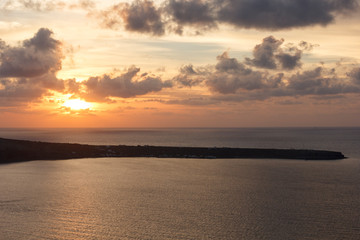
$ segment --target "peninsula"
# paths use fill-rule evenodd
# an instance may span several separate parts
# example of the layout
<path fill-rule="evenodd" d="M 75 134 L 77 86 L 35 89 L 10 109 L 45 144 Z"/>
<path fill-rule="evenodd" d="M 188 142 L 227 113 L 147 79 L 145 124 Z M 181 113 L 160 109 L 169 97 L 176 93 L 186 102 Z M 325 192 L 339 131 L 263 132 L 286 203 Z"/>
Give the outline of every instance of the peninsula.
<path fill-rule="evenodd" d="M 136 146 L 114 145 L 91 145 L 68 143 L 54 143 L 8 139 L 0 138 L 0 163 L 8 163 L 38 160 L 54 160 L 84 158 L 117 157 L 144 157 L 167 158 L 255 158 L 278 159 L 320 160 L 334 160 L 343 159 L 346 157 L 340 152 L 317 150 L 278 149 L 239 148 L 221 148 L 213 147 L 209 148 L 203 147 L 179 147 L 157 146 Z"/>

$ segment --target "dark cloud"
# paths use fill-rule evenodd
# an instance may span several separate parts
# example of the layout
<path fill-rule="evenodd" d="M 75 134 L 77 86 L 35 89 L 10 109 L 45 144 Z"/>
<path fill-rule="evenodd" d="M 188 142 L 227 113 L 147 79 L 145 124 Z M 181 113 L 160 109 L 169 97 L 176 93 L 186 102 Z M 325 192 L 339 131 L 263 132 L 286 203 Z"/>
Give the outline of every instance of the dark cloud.
<path fill-rule="evenodd" d="M 17 79 L 12 81 L 8 80 L 4 80 L 0 81 L 0 101 L 1 105 L 8 105 L 6 104 L 13 102 L 11 103 L 17 102 L 15 103 L 27 102 L 38 99 L 44 95 L 48 90 L 44 88 L 41 86 L 34 84 L 26 79 L 20 78 L 22 79 Z"/>
<path fill-rule="evenodd" d="M 100 15 L 103 26 L 115 29 L 122 25 L 128 30 L 142 33 L 146 33 L 154 35 L 161 35 L 165 33 L 165 29 L 167 29 L 181 35 L 184 31 L 185 26 L 195 29 L 197 33 L 215 28 L 221 24 L 229 24 L 239 28 L 249 28 L 261 30 L 278 30 L 296 28 L 317 25 L 326 26 L 334 21 L 337 15 L 356 11 L 358 8 L 357 0 L 251 0 L 171 0 L 165 0 L 157 8 L 152 0 L 136 0 L 130 4 L 117 4 L 105 11 Z"/>
<path fill-rule="evenodd" d="M 323 69 L 322 67 L 318 67 L 314 69 L 309 71 L 304 71 L 304 72 L 293 75 L 289 78 L 289 83 L 288 88 L 297 90 L 298 91 L 305 91 L 309 89 L 313 89 L 320 86 L 328 85 L 328 81 L 322 77 L 322 73 Z"/>
<path fill-rule="evenodd" d="M 360 67 L 359 67 L 352 69 L 348 75 L 354 83 L 360 85 Z"/>
<path fill-rule="evenodd" d="M 353 85 L 348 83 L 347 79 L 343 79 L 337 76 L 332 74 L 326 73 L 326 69 L 322 67 L 317 67 L 317 68 L 292 75 L 288 80 L 289 84 L 287 85 L 286 90 L 289 91 L 290 95 L 333 95 L 349 93 L 358 93 L 360 90 L 359 88 Z"/>
<path fill-rule="evenodd" d="M 56 74 L 61 68 L 61 62 L 63 58 L 61 42 L 53 38 L 50 29 L 40 28 L 34 37 L 24 41 L 18 46 L 13 47 L 8 45 L 3 42 L 0 48 L 0 97 L 3 101 L 29 102 L 40 98 L 44 95 L 49 93 L 49 90 L 62 91 L 65 89 L 65 82 L 62 80 L 57 78 Z"/>
<path fill-rule="evenodd" d="M 317 68 L 292 75 L 289 79 L 289 83 L 286 90 L 292 91 L 297 95 L 302 95 L 325 94 L 334 94 L 342 92 L 342 87 L 338 86 L 339 85 L 334 85 L 333 80 L 329 77 L 323 76 L 323 67 L 317 67 Z"/>
<path fill-rule="evenodd" d="M 254 71 L 243 64 L 238 62 L 237 59 L 229 57 L 227 52 L 224 52 L 223 54 L 217 57 L 218 62 L 215 66 L 215 72 L 211 74 L 206 82 L 206 84 L 212 91 L 224 94 L 231 93 L 235 93 L 239 89 L 251 90 L 256 89 L 262 88 L 264 83 L 263 82 L 264 77 L 262 73 L 258 71 Z"/>
<path fill-rule="evenodd" d="M 105 10 L 97 10 L 94 0 L 78 0 L 70 4 L 66 1 L 58 0 L 53 1 L 47 0 L 42 1 L 38 0 L 8 0 L 3 4 L 2 9 L 6 9 L 12 6 L 22 5 L 25 8 L 37 11 L 51 11 L 59 9 L 67 9 L 80 8 L 88 11 L 90 16 L 98 18 L 103 27 L 114 29 L 123 28 L 129 31 L 158 36 L 164 35 L 166 31 L 170 32 L 174 32 L 180 35 L 184 33 L 184 28 L 188 27 L 195 30 L 195 33 L 201 33 L 205 31 L 213 29 L 222 24 L 229 24 L 238 28 L 248 28 L 262 30 L 278 30 L 296 28 L 317 25 L 325 26 L 333 22 L 338 15 L 357 11 L 358 7 L 358 0 L 238 0 L 164 0 L 155 4 L 153 0 L 135 0 L 129 3 L 117 3 Z"/>
<path fill-rule="evenodd" d="M 144 75 L 138 76 L 140 69 L 135 67 L 131 67 L 124 73 L 116 77 L 112 77 L 108 75 L 104 75 L 100 77 L 91 77 L 86 81 L 81 83 L 86 87 L 86 92 L 81 96 L 91 101 L 109 101 L 111 97 L 115 97 L 126 98 L 133 97 L 146 94 L 152 92 L 156 92 L 160 91 L 164 88 L 172 87 L 172 83 L 168 81 L 163 82 L 160 77 Z"/>
<path fill-rule="evenodd" d="M 266 76 L 267 78 L 265 80 L 265 84 L 267 87 L 268 88 L 274 88 L 274 89 L 283 87 L 284 85 L 284 78 L 285 74 L 283 73 L 278 73 L 273 75 L 267 76 Z"/>
<path fill-rule="evenodd" d="M 215 2 L 219 3 L 218 21 L 225 22 L 241 28 L 249 28 L 269 30 L 276 30 L 315 25 L 322 25 L 324 26 L 334 21 L 336 15 L 345 11 L 352 11 L 357 8 L 358 4 L 356 0 L 284 0 L 216 0 Z"/>
<path fill-rule="evenodd" d="M 279 61 L 281 69 L 290 70 L 291 70 L 302 65 L 301 61 L 300 63 L 302 52 L 299 50 L 294 53 L 296 54 L 290 55 L 292 54 L 282 52 L 278 54 L 275 56 L 278 61 Z"/>
<path fill-rule="evenodd" d="M 54 73 L 61 69 L 61 63 L 63 56 L 61 50 L 61 42 L 52 38 L 52 33 L 49 29 L 41 28 L 35 35 L 34 37 L 28 40 L 25 40 L 21 46 L 13 47 L 7 46 L 0 49 L 0 77 L 38 77 L 50 73 Z"/>
<path fill-rule="evenodd" d="M 28 81 L 33 84 L 35 84 L 49 90 L 54 90 L 60 92 L 64 91 L 65 87 L 65 81 L 61 79 L 58 79 L 55 74 L 49 74 L 34 78 L 29 78 L 29 80 Z"/>
<path fill-rule="evenodd" d="M 267 72 L 255 71 L 240 62 L 235 58 L 230 58 L 227 51 L 223 53 L 223 54 L 217 57 L 217 64 L 211 68 L 212 67 L 202 68 L 194 68 L 193 65 L 187 65 L 181 68 L 179 74 L 173 79 L 181 85 L 189 87 L 203 83 L 213 92 L 217 93 L 226 94 L 236 93 L 239 89 L 246 90 L 252 90 L 264 88 L 266 86 L 271 87 L 275 87 L 279 85 L 283 75 L 281 74 L 274 75 L 273 77 L 267 78 Z M 201 71 L 197 69 L 207 69 Z"/>
<path fill-rule="evenodd" d="M 219 72 L 237 73 L 246 74 L 250 72 L 252 70 L 250 69 L 245 67 L 245 65 L 239 62 L 238 61 L 236 58 L 230 58 L 228 52 L 225 52 L 221 55 L 217 56 L 218 63 L 215 65 L 215 69 Z"/>
<path fill-rule="evenodd" d="M 164 27 L 163 23 L 161 19 L 161 14 L 159 9 L 157 9 L 152 1 L 144 0 L 138 0 L 129 5 L 124 5 L 126 6 L 122 11 L 122 17 L 125 24 L 125 28 L 130 31 L 134 31 L 146 33 L 150 33 L 154 35 L 164 35 Z"/>
<path fill-rule="evenodd" d="M 277 67 L 275 60 L 275 52 L 277 52 L 280 46 L 283 42 L 284 41 L 283 39 L 279 40 L 275 39 L 272 35 L 268 37 L 263 39 L 263 42 L 260 44 L 255 46 L 253 53 L 254 58 L 252 59 L 246 58 L 247 64 L 262 68 L 273 69 Z"/>
<path fill-rule="evenodd" d="M 301 61 L 302 51 L 295 46 L 289 45 L 289 47 L 282 48 L 281 46 L 285 40 L 282 39 L 278 40 L 272 36 L 270 36 L 263 39 L 262 43 L 255 46 L 253 53 L 254 59 L 246 58 L 246 64 L 260 68 L 273 69 L 279 69 L 291 70 L 298 67 L 302 65 Z M 310 49 L 312 45 L 302 41 L 299 45 L 300 45 L 305 49 Z"/>
<path fill-rule="evenodd" d="M 230 58 L 228 52 L 224 52 L 223 54 L 217 57 L 217 64 L 211 67 L 210 66 L 201 68 L 202 67 L 195 68 L 192 64 L 184 66 L 179 70 L 179 74 L 172 79 L 182 86 L 190 87 L 204 83 L 213 93 L 228 94 L 234 94 L 240 91 L 242 92 L 259 90 L 264 89 L 281 89 L 284 85 L 285 73 L 276 73 L 272 75 L 265 71 L 258 71 L 250 68 L 236 59 L 237 58 Z"/>
<path fill-rule="evenodd" d="M 172 81 L 162 81 L 160 77 L 144 73 L 140 74 L 140 69 L 135 67 L 129 68 L 126 72 L 114 77 L 106 74 L 100 77 L 92 77 L 87 80 L 82 82 L 78 82 L 74 79 L 65 80 L 57 78 L 56 74 L 61 68 L 61 64 L 64 57 L 62 53 L 62 46 L 61 42 L 53 38 L 52 33 L 49 29 L 41 28 L 34 36 L 34 37 L 24 41 L 18 46 L 13 47 L 8 45 L 3 41 L 0 41 L 0 100 L 2 104 L 13 101 L 20 102 L 29 102 L 38 100 L 42 97 L 51 95 L 54 91 L 65 94 L 73 94 L 73 97 L 82 97 L 92 101 L 109 101 L 113 97 L 128 98 L 160 91 L 164 88 L 169 88 L 173 86 Z"/>
<path fill-rule="evenodd" d="M 146 73 L 141 73 L 139 68 L 131 67 L 122 73 L 116 75 L 110 74 L 91 78 L 82 82 L 78 82 L 74 79 L 63 80 L 57 78 L 56 74 L 61 68 L 61 63 L 63 58 L 61 42 L 53 38 L 53 33 L 48 29 L 42 28 L 31 38 L 22 42 L 17 46 L 9 46 L 4 41 L 0 41 L 0 102 L 2 107 L 11 102 L 19 102 L 24 103 L 38 100 L 42 97 L 51 95 L 54 91 L 66 94 L 73 94 L 74 99 L 79 97 L 91 101 L 114 101 L 113 98 L 129 98 L 160 91 L 166 88 L 200 86 L 205 87 L 211 92 L 210 96 L 189 96 L 162 102 L 170 104 L 203 105 L 213 104 L 223 101 L 242 101 L 265 100 L 270 98 L 312 96 L 341 96 L 350 93 L 360 93 L 360 69 L 358 65 L 351 70 L 346 75 L 338 73 L 337 69 L 328 69 L 323 66 L 308 70 L 297 69 L 296 74 L 293 70 L 301 65 L 301 55 L 303 51 L 309 51 L 315 46 L 304 41 L 297 45 L 291 44 L 283 44 L 284 40 L 278 40 L 271 36 L 264 39 L 262 43 L 255 47 L 252 59 L 239 60 L 231 57 L 225 52 L 217 57 L 215 64 L 197 67 L 190 64 L 181 67 L 178 74 L 170 81 L 162 81 L 161 77 Z"/>
<path fill-rule="evenodd" d="M 53 51 L 58 50 L 60 45 L 61 45 L 61 42 L 52 38 L 51 35 L 54 33 L 50 30 L 45 28 L 40 28 L 33 38 L 24 41 L 23 46 L 29 48 L 33 47 L 37 50 L 44 51 Z"/>
<path fill-rule="evenodd" d="M 109 9 L 105 11 L 101 12 L 100 16 L 102 19 L 102 25 L 108 28 L 116 29 L 120 27 L 118 26 L 124 25 L 125 29 L 132 32 L 146 33 L 159 36 L 164 34 L 164 24 L 161 18 L 161 10 L 157 8 L 153 2 L 148 0 L 136 0 L 131 4 L 125 3 L 121 3 L 113 6 Z"/>
<path fill-rule="evenodd" d="M 50 90 L 54 91 L 63 92 L 65 88 L 66 82 L 55 77 L 55 75 L 49 75 L 44 75 L 40 77 L 30 78 L 18 78 L 4 79 L 0 81 L 0 101 L 1 105 L 7 102 L 12 102 L 23 103 L 35 101 L 46 95 L 51 95 Z"/>
<path fill-rule="evenodd" d="M 250 90 L 262 88 L 264 81 L 264 74 L 261 72 L 253 70 L 237 60 L 237 59 L 229 57 L 228 52 L 224 52 L 223 54 L 217 57 L 217 64 L 211 68 L 212 67 L 195 68 L 191 65 L 187 65 L 181 68 L 179 74 L 173 78 L 180 85 L 189 87 L 203 83 L 213 92 L 225 94 L 237 92 L 240 89 Z"/>
<path fill-rule="evenodd" d="M 185 27 L 191 27 L 195 29 L 196 33 L 216 27 L 216 19 L 214 18 L 212 9 L 213 5 L 211 1 L 193 0 L 171 0 L 162 2 L 159 7 L 151 0 L 136 0 L 131 3 L 132 4 L 126 3 L 115 4 L 106 10 L 94 15 L 101 19 L 101 25 L 106 28 L 115 29 L 122 27 L 129 31 L 133 32 L 144 33 L 156 36 L 164 35 L 166 30 L 182 35 Z"/>
<path fill-rule="evenodd" d="M 166 2 L 165 13 L 172 21 L 176 23 L 175 32 L 181 35 L 183 31 L 184 26 L 188 26 L 196 28 L 200 31 L 207 30 L 214 28 L 217 26 L 215 17 L 213 12 L 211 1 L 195 0 L 170 0 Z"/>
<path fill-rule="evenodd" d="M 190 87 L 198 85 L 204 81 L 208 72 L 209 71 L 205 68 L 201 68 L 195 69 L 192 64 L 188 64 L 190 65 L 185 65 L 180 68 L 179 70 L 179 74 L 174 77 L 173 81 L 178 83 L 183 86 Z"/>
<path fill-rule="evenodd" d="M 188 24 L 193 25 L 191 24 L 214 25 L 214 17 L 211 13 L 211 6 L 209 1 L 195 0 L 168 0 L 166 8 L 167 12 L 171 15 L 174 21 L 180 24 Z"/>
<path fill-rule="evenodd" d="M 288 71 L 281 72 L 277 71 L 255 70 L 235 58 L 229 57 L 228 53 L 224 52 L 223 54 L 217 57 L 217 64 L 206 67 L 206 71 L 199 71 L 200 67 L 195 67 L 191 64 L 184 66 L 179 70 L 179 74 L 173 79 L 182 86 L 190 87 L 195 85 L 204 84 L 214 94 L 205 100 L 191 98 L 184 100 L 173 100 L 168 103 L 191 105 L 212 104 L 223 101 L 249 101 L 258 100 L 262 101 L 270 98 L 283 97 L 322 96 L 341 96 L 350 93 L 360 93 L 360 68 L 355 68 L 348 73 L 348 77 L 338 76 L 335 69 L 328 69 L 324 67 L 317 67 L 311 70 L 299 71 L 296 74 Z M 284 66 L 284 63 L 295 62 L 299 63 L 299 60 L 278 59 L 284 51 L 297 53 L 301 55 L 302 50 L 310 49 L 311 44 L 305 43 L 297 45 L 289 44 L 284 48 L 278 49 L 283 41 L 269 38 L 264 41 L 269 43 L 270 54 L 265 54 L 267 58 L 275 60 L 276 67 L 279 65 L 282 70 L 286 70 L 293 69 L 295 65 Z M 252 63 L 252 67 L 258 67 L 254 63 Z M 256 48 L 260 50 L 263 46 Z M 294 54 L 290 56 L 299 56 Z M 248 63 L 249 59 L 244 62 Z"/>

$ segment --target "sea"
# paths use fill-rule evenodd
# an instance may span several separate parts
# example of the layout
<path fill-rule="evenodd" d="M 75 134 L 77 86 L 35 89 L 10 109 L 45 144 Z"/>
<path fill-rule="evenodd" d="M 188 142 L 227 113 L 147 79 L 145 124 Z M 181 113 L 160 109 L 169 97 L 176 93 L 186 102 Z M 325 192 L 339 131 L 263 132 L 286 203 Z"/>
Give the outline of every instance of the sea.
<path fill-rule="evenodd" d="M 39 129 L 0 129 L 0 137 L 5 138 L 52 142 L 110 145 L 140 145 L 261 148 L 302 149 L 314 149 L 340 151 L 348 158 L 334 161 L 316 161 L 273 159 L 187 159 L 165 158 L 112 158 L 78 159 L 51 161 L 35 161 L 0 165 L 0 240 L 61 239 L 67 240 L 84 239 L 264 239 L 353 239 L 360 240 L 360 128 L 309 128 L 167 128 L 131 129 L 125 128 Z"/>

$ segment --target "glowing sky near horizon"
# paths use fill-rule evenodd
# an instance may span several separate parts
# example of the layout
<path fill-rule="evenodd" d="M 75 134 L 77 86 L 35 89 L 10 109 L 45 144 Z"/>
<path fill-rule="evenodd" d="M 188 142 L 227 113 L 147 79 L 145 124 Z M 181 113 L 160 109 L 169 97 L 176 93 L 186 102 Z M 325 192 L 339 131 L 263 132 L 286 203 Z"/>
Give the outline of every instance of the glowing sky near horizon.
<path fill-rule="evenodd" d="M 310 1 L 288 0 L 220 1 L 216 0 L 96 1 L 87 0 L 71 1 L 3 0 L 0 5 L 0 127 L 258 127 L 281 126 L 359 126 L 360 110 L 360 27 L 359 1 L 355 0 L 314 0 Z"/>

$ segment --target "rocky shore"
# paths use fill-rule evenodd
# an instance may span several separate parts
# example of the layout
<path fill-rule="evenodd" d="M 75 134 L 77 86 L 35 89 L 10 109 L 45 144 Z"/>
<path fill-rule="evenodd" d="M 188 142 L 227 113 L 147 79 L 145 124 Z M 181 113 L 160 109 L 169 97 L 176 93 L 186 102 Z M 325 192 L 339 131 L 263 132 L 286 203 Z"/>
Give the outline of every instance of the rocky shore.
<path fill-rule="evenodd" d="M 6 139 L 0 138 L 0 163 L 7 163 L 28 161 L 37 160 L 55 160 L 81 158 L 119 157 L 145 157 L 168 158 L 256 158 L 314 160 L 336 160 L 346 158 L 341 152 L 317 150 L 276 149 L 237 148 L 225 148 L 185 147 L 148 146 L 102 145 L 90 145 L 66 143 L 52 143 L 31 141 Z"/>

